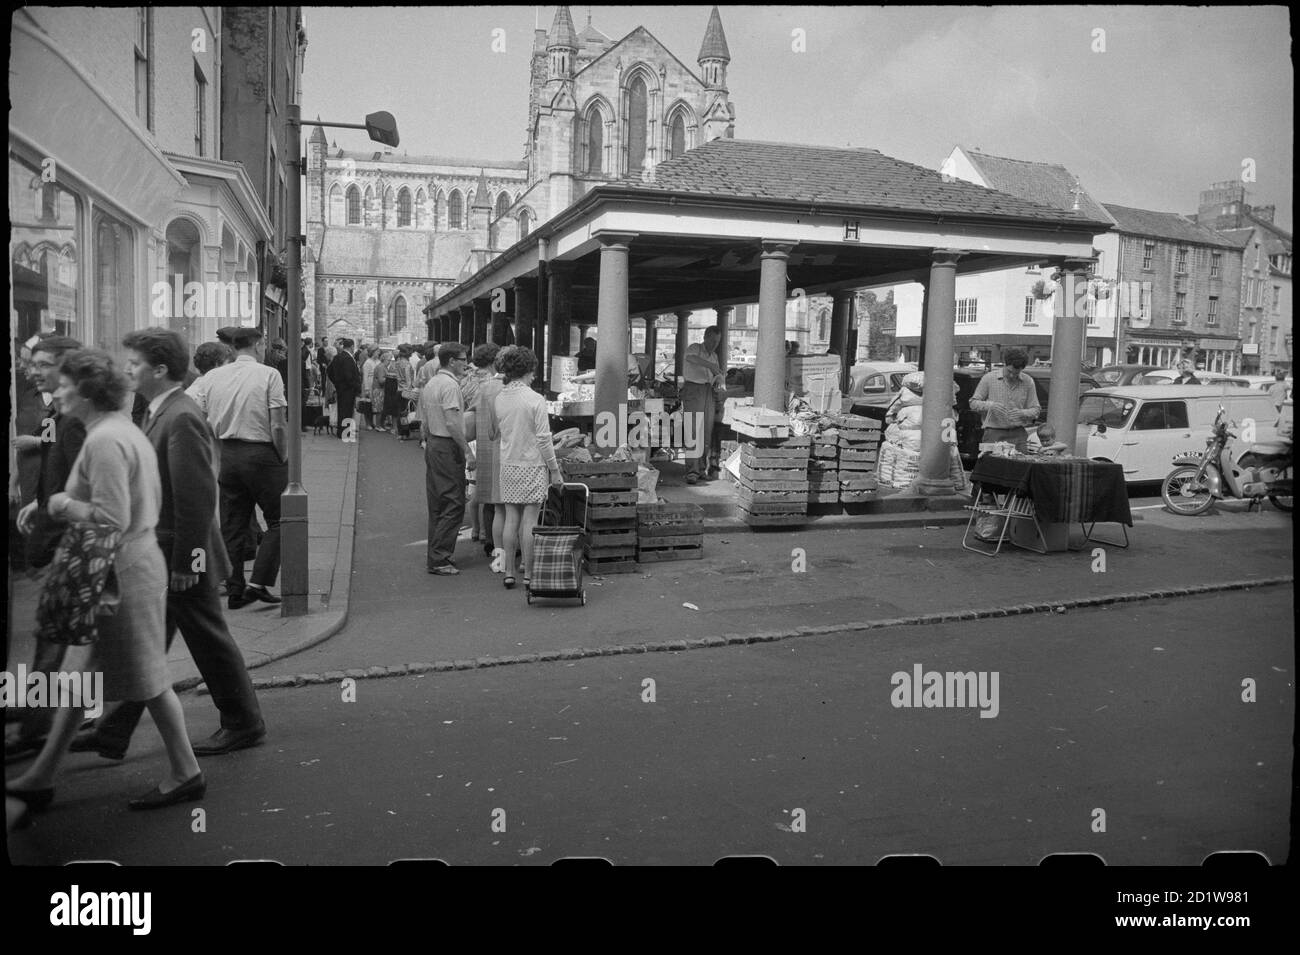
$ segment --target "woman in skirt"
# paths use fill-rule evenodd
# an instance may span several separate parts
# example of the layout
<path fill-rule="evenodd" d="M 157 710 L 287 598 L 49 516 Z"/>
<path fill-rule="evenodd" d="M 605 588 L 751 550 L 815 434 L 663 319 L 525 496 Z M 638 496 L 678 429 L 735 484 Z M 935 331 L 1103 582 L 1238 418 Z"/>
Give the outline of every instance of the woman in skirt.
<path fill-rule="evenodd" d="M 498 365 L 503 377 L 503 388 L 490 404 L 490 439 L 499 442 L 497 496 L 505 513 L 502 545 L 506 559 L 506 576 L 503 582 L 508 589 L 514 587 L 513 562 L 517 547 L 522 549 L 525 569 L 525 585 L 530 582 L 533 543 L 532 531 L 550 485 L 560 485 L 562 477 L 555 455 L 545 400 L 530 388 L 538 364 L 534 352 L 526 347 L 516 347 L 500 355 Z"/>
<path fill-rule="evenodd" d="M 398 365 L 398 360 L 392 351 L 386 353 L 380 370 L 377 374 L 377 381 L 381 382 L 381 392 L 382 422 L 385 430 L 397 430 L 399 418 L 404 414 L 406 402 L 401 393 Z"/>

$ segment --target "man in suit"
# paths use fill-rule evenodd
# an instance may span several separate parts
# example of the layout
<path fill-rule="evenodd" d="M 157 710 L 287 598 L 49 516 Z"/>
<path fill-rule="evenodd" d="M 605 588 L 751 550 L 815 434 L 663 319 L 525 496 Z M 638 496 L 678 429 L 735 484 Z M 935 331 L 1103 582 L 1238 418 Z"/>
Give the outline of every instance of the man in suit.
<path fill-rule="evenodd" d="M 347 422 L 352 421 L 355 429 L 354 413 L 356 400 L 362 388 L 362 376 L 361 371 L 352 353 L 353 343 L 351 339 L 341 339 L 339 351 L 329 366 L 329 377 L 337 392 L 338 412 L 338 437 L 342 438 L 346 432 Z"/>
<path fill-rule="evenodd" d="M 156 533 L 171 572 L 167 598 L 167 647 L 179 629 L 219 711 L 222 727 L 204 742 L 192 744 L 196 755 L 219 755 L 258 744 L 265 735 L 265 726 L 254 690 L 239 649 L 225 624 L 216 583 L 231 570 L 218 519 L 218 454 L 215 436 L 201 408 L 181 388 L 189 361 L 187 345 L 178 333 L 160 327 L 130 332 L 122 342 L 127 350 L 126 373 L 136 393 L 146 399 L 147 411 L 143 428 L 157 456 L 162 486 L 162 500 Z M 95 751 L 108 758 L 122 759 L 145 705 L 126 701 L 104 716 L 93 733 L 74 742 L 73 749 Z"/>

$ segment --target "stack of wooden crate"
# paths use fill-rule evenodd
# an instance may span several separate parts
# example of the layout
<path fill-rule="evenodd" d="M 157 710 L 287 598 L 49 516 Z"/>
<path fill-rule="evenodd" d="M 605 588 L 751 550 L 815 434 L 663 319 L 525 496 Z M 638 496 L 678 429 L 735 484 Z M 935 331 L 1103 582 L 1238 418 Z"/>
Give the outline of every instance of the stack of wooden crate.
<path fill-rule="evenodd" d="M 637 521 L 637 562 L 644 563 L 702 558 L 704 510 L 700 505 L 661 502 L 654 504 L 639 504 L 636 509 Z"/>
<path fill-rule="evenodd" d="M 846 505 L 876 500 L 878 486 L 876 468 L 881 436 L 881 422 L 874 419 L 855 415 L 840 415 L 836 420 L 838 435 L 838 473 L 841 503 Z"/>
<path fill-rule="evenodd" d="M 809 497 L 809 477 L 808 464 L 812 441 L 808 436 L 765 439 L 752 438 L 741 444 L 740 472 L 737 493 L 738 514 L 745 523 L 756 526 L 801 524 L 806 523 Z"/>
<path fill-rule="evenodd" d="M 566 481 L 586 484 L 591 492 L 588 501 L 585 554 L 588 573 L 594 574 L 630 573 L 636 570 L 637 520 L 636 462 L 562 462 L 561 467 Z"/>
<path fill-rule="evenodd" d="M 838 469 L 839 447 L 837 437 L 818 434 L 812 437 L 808 467 L 809 493 L 809 513 L 822 515 L 840 513 L 840 487 Z"/>

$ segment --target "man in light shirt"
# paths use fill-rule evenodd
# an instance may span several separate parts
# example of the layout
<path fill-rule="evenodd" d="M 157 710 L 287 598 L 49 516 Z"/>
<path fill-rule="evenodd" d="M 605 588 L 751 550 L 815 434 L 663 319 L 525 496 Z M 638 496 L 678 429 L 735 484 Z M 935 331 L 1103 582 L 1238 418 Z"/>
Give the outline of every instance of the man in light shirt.
<path fill-rule="evenodd" d="M 1027 425 L 1037 421 L 1040 411 L 1040 404 L 1034 383 L 1023 371 L 1028 362 L 1028 355 L 1020 348 L 1007 349 L 1003 356 L 1004 368 L 984 374 L 969 402 L 971 410 L 982 414 L 983 433 L 981 443 L 1011 442 L 1019 451 L 1024 452 L 1028 446 Z"/>
<path fill-rule="evenodd" d="M 708 470 L 709 447 L 716 416 L 715 388 L 725 387 L 725 380 L 717 357 L 717 348 L 720 338 L 720 332 L 716 325 L 705 329 L 703 342 L 686 346 L 684 360 L 684 383 L 681 393 L 683 412 L 699 415 L 692 420 L 700 424 L 696 432 L 700 456 L 687 459 L 686 483 L 693 485 L 699 482 L 712 480 Z"/>
<path fill-rule="evenodd" d="M 261 362 L 266 350 L 262 332 L 256 328 L 239 328 L 233 336 L 237 359 L 229 364 L 215 368 L 194 384 L 194 397 L 221 441 L 220 502 L 222 535 L 233 566 L 227 583 L 228 609 L 239 609 L 257 600 L 278 605 L 282 599 L 268 592 L 280 570 L 280 499 L 287 485 L 287 402 L 280 373 Z M 243 540 L 255 506 L 260 508 L 267 524 L 249 582 L 245 583 L 242 561 Z"/>
<path fill-rule="evenodd" d="M 419 406 L 421 434 L 425 444 L 426 480 L 426 499 L 428 516 L 427 570 L 431 575 L 453 576 L 460 573 L 453 560 L 455 547 L 465 510 L 466 470 L 475 470 L 475 458 L 466 441 L 460 381 L 467 369 L 466 347 L 458 342 L 439 346 L 437 371 L 420 392 Z"/>

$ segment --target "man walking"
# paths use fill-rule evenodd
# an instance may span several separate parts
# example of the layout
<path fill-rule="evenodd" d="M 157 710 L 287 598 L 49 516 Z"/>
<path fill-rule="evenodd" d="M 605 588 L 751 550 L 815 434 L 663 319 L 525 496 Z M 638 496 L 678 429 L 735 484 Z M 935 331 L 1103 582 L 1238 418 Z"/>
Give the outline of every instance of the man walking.
<path fill-rule="evenodd" d="M 689 457 L 686 462 L 686 482 L 691 485 L 711 479 L 708 468 L 710 448 L 716 415 L 715 388 L 724 387 L 725 381 L 718 361 L 717 348 L 720 338 L 720 332 L 716 325 L 705 329 L 703 342 L 686 346 L 684 360 L 684 383 L 681 394 L 683 411 L 691 415 L 697 429 L 698 456 Z"/>
<path fill-rule="evenodd" d="M 278 576 L 280 564 L 280 498 L 287 485 L 287 402 L 279 372 L 262 362 L 265 348 L 262 332 L 256 328 L 240 328 L 235 334 L 236 360 L 213 370 L 195 383 L 195 399 L 221 441 L 220 504 L 222 537 L 233 564 L 227 586 L 228 608 L 235 611 L 257 600 L 279 605 L 281 598 L 268 592 Z M 246 586 L 240 547 L 255 506 L 260 508 L 268 526 L 257 549 L 252 576 Z"/>
<path fill-rule="evenodd" d="M 447 343 L 438 348 L 439 368 L 420 393 L 419 406 L 422 436 L 425 442 L 426 498 L 428 518 L 427 569 L 430 574 L 450 576 L 460 574 L 452 559 L 465 511 L 466 469 L 475 469 L 476 463 L 465 436 L 460 381 L 467 367 L 466 347 L 458 343 Z"/>
<path fill-rule="evenodd" d="M 984 374 L 969 402 L 971 410 L 982 413 L 983 434 L 980 443 L 1011 442 L 1022 452 L 1027 450 L 1028 435 L 1026 426 L 1036 421 L 1040 412 L 1040 405 L 1033 380 L 1021 373 L 1028 362 L 1028 355 L 1021 349 L 1011 348 L 1003 353 L 1004 368 Z"/>
<path fill-rule="evenodd" d="M 218 522 L 215 436 L 200 408 L 180 387 L 188 363 L 186 345 L 179 334 L 161 327 L 130 332 L 123 341 L 127 354 L 125 371 L 135 391 L 149 401 L 144 430 L 157 455 L 163 496 L 155 533 L 170 570 L 166 612 L 168 650 L 178 628 L 220 712 L 221 728 L 207 740 L 192 745 L 196 755 L 219 755 L 258 744 L 265 736 L 265 726 L 245 662 L 224 621 L 216 581 L 231 570 Z M 101 719 L 92 735 L 73 741 L 73 750 L 94 750 L 109 758 L 122 759 L 145 706 L 138 702 L 123 702 Z"/>
<path fill-rule="evenodd" d="M 338 412 L 337 437 L 344 438 L 350 426 L 355 434 L 356 423 L 354 417 L 356 400 L 362 389 L 362 373 L 352 352 L 353 342 L 349 339 L 341 339 L 339 351 L 329 366 L 329 377 L 337 392 Z"/>

